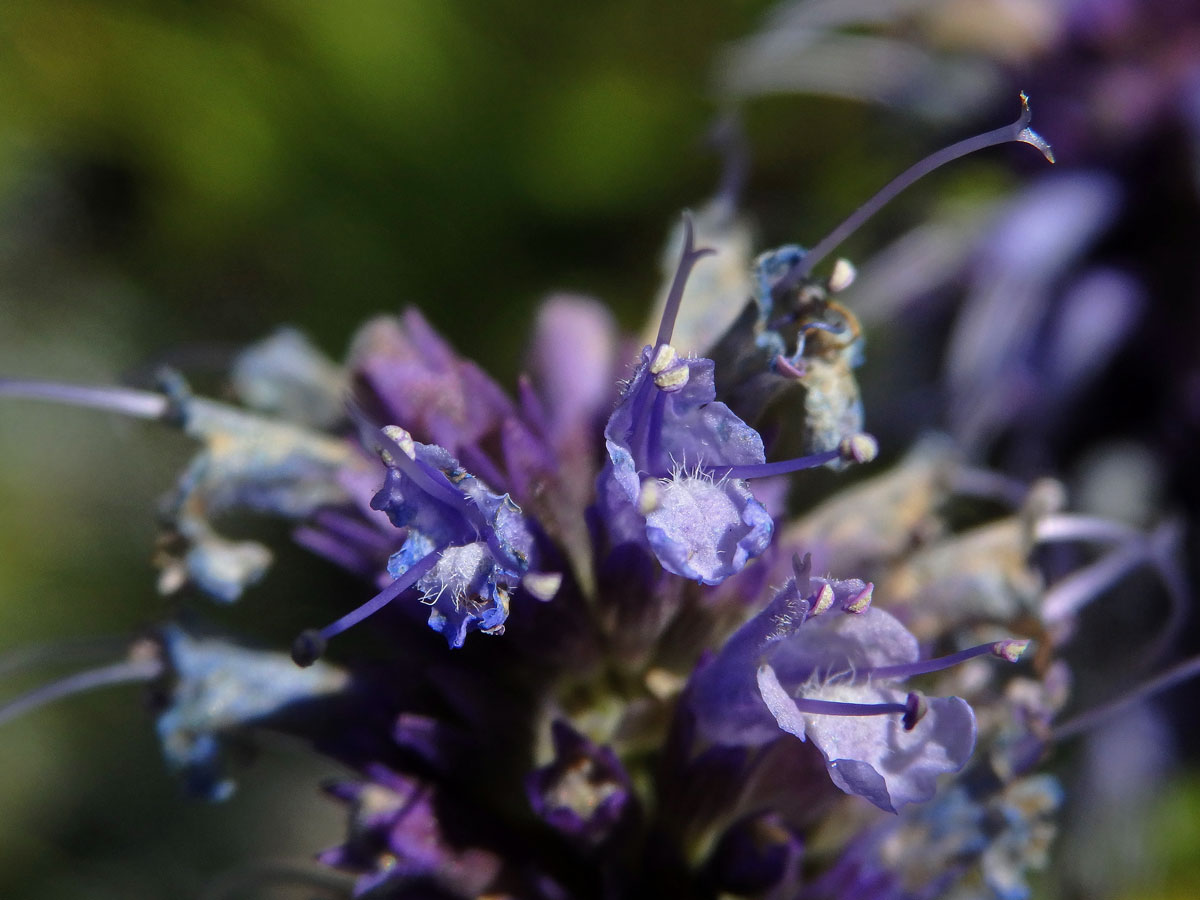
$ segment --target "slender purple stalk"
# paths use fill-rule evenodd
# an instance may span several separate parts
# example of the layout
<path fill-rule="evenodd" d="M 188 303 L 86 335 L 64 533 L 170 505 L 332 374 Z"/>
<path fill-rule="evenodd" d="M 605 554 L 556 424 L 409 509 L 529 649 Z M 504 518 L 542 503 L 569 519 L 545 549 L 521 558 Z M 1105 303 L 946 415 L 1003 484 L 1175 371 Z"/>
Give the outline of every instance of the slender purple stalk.
<path fill-rule="evenodd" d="M 1004 641 L 980 645 L 941 657 L 926 659 L 907 664 L 875 667 L 857 671 L 855 676 L 859 679 L 882 678 L 908 678 L 943 670 L 981 656 L 990 655 L 1011 658 L 1013 652 L 1008 648 L 1013 645 L 1020 645 L 1020 650 L 1024 649 L 1024 642 Z"/>
<path fill-rule="evenodd" d="M 914 183 L 938 168 L 962 157 L 989 147 L 1011 142 L 1021 142 L 1029 144 L 1040 150 L 1049 162 L 1055 162 L 1051 146 L 1029 127 L 1030 115 L 1027 95 L 1021 93 L 1022 111 L 1017 121 L 1009 125 L 963 140 L 937 151 L 909 168 L 860 207 L 801 258 L 772 290 L 779 295 L 800 283 L 816 265 L 889 202 Z"/>
<path fill-rule="evenodd" d="M 904 715 L 908 710 L 908 705 L 901 703 L 888 703 L 870 704 L 797 698 L 792 698 L 799 712 L 816 715 L 857 716 L 870 716 L 900 713 Z"/>
<path fill-rule="evenodd" d="M 438 555 L 435 551 L 422 558 L 398 578 L 365 603 L 318 631 L 321 638 L 327 640 L 345 631 L 377 612 L 418 581 L 435 563 Z"/>
<path fill-rule="evenodd" d="M 690 213 L 684 213 L 684 245 L 680 260 L 664 308 L 655 344 L 656 349 L 671 342 L 674 327 L 681 304 L 685 287 L 693 266 L 703 257 L 715 254 L 715 250 L 707 248 L 694 248 L 694 229 Z"/>
<path fill-rule="evenodd" d="M 813 455 L 770 463 L 706 468 L 707 472 L 717 478 L 726 477 L 748 479 L 774 476 L 817 467 L 840 458 L 843 454 L 839 448 Z"/>
<path fill-rule="evenodd" d="M 1078 715 L 1053 730 L 1051 736 L 1053 741 L 1061 741 L 1091 729 L 1129 705 L 1146 700 L 1155 695 L 1178 685 L 1200 674 L 1200 655 L 1182 661 L 1159 676 L 1139 686 L 1126 694 L 1099 707 Z"/>

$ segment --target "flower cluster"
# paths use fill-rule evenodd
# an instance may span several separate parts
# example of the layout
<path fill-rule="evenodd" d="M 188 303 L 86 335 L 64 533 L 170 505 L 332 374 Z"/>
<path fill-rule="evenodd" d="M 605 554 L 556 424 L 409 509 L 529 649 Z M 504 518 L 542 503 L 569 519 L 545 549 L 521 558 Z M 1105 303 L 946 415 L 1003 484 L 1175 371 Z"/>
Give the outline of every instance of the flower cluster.
<path fill-rule="evenodd" d="M 900 463 L 797 515 L 786 507 L 786 475 L 822 466 L 841 471 L 876 458 L 853 372 L 863 359 L 863 337 L 852 310 L 833 299 L 854 277 L 843 261 L 824 279 L 811 273 L 829 247 L 786 247 L 743 262 L 753 292 L 743 313 L 712 347 L 676 347 L 673 333 L 699 333 L 686 319 L 747 297 L 686 297 L 690 274 L 705 258 L 689 218 L 657 331 L 626 372 L 614 326 L 598 303 L 564 296 L 546 303 L 515 398 L 448 346 L 415 310 L 367 324 L 341 368 L 289 331 L 245 352 L 234 371 L 240 408 L 192 396 L 178 375 L 165 374 L 159 393 L 3 380 L 0 393 L 82 404 L 177 425 L 204 445 L 167 502 L 160 587 L 232 602 L 266 576 L 272 556 L 263 544 L 226 539 L 216 528 L 233 511 L 269 515 L 295 523 L 298 542 L 377 587 L 369 600 L 298 636 L 289 656 L 169 624 L 135 644 L 129 660 L 52 686 L 0 709 L 0 720 L 61 693 L 122 680 L 154 683 L 164 755 L 196 794 L 219 801 L 234 788 L 221 766 L 224 743 L 260 728 L 296 735 L 358 774 L 328 788 L 348 810 L 348 838 L 319 858 L 355 876 L 356 897 L 932 897 L 960 887 L 1010 899 L 1025 896 L 1024 871 L 1043 862 L 1059 794 L 1053 778 L 1033 771 L 1054 739 L 1070 682 L 1058 651 L 1071 638 L 1077 612 L 1132 564 L 1166 567 L 1171 539 L 1064 513 L 1056 484 L 1019 485 L 970 468 L 937 438 L 921 443 Z M 1064 541 L 1110 547 L 1099 560 L 1048 585 L 1035 549 Z M 388 658 L 369 664 L 341 651 L 340 634 L 367 621 L 387 637 Z M 953 155 L 1010 139 L 1048 149 L 1028 127 L 1028 109 L 1016 124 L 951 149 Z"/>

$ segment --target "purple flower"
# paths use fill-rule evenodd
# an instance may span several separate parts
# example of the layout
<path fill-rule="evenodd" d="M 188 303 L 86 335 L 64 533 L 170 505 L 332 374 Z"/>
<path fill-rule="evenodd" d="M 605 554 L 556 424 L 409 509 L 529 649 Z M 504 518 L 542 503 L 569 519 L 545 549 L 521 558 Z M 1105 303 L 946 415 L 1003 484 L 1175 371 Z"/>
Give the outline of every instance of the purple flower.
<path fill-rule="evenodd" d="M 781 731 L 812 741 L 821 752 L 833 783 L 848 793 L 859 794 L 889 812 L 933 796 L 938 775 L 960 770 L 971 755 L 975 740 L 975 720 L 971 708 L 961 698 L 927 698 L 901 687 L 903 680 L 987 653 L 1017 659 L 1025 642 L 1006 641 L 973 648 L 943 659 L 920 661 L 917 640 L 895 617 L 870 605 L 872 586 L 856 579 L 842 581 L 809 577 L 806 560 L 767 608 L 738 631 L 712 662 L 695 675 L 693 704 L 702 734 L 720 743 L 759 744 L 776 739 Z"/>
<path fill-rule="evenodd" d="M 668 344 L 656 351 L 646 346 L 632 380 L 604 430 L 609 460 L 600 476 L 598 491 L 615 539 L 647 543 L 667 571 L 707 584 L 716 584 L 740 570 L 768 546 L 774 523 L 743 479 L 713 474 L 715 468 L 766 463 L 761 438 L 723 403 L 716 402 L 712 361 L 678 359 Z"/>
<path fill-rule="evenodd" d="M 412 312 L 371 323 L 356 342 L 349 367 L 337 371 L 297 334 L 278 335 L 241 358 L 235 378 L 244 401 L 287 422 L 192 398 L 177 381 L 165 395 L 0 381 L 0 392 L 75 402 L 179 424 L 206 444 L 177 491 L 171 522 L 186 546 L 167 562 L 168 588 L 189 580 L 231 598 L 262 574 L 269 559 L 214 535 L 209 518 L 245 509 L 295 521 L 299 541 L 375 585 L 372 599 L 296 640 L 293 659 L 168 627 L 149 655 L 80 673 L 0 706 L 0 720 L 79 690 L 131 681 L 164 685 L 158 727 L 168 761 L 200 795 L 219 800 L 232 790 L 220 767 L 224 744 L 260 727 L 300 736 L 355 775 L 329 788 L 349 809 L 347 838 L 319 859 L 358 876 L 356 894 L 383 897 L 519 896 L 545 900 L 607 896 L 932 897 L 972 878 L 1000 896 L 1017 898 L 1046 838 L 1055 786 L 1027 775 L 1053 737 L 1081 726 L 1055 722 L 1068 697 L 1058 652 L 1085 603 L 1142 560 L 1166 572 L 1171 534 L 1150 538 L 1031 499 L 1019 515 L 980 512 L 974 499 L 1015 509 L 1025 487 L 953 463 L 948 450 L 920 451 L 896 472 L 794 517 L 781 479 L 755 497 L 752 479 L 873 457 L 874 440 L 863 434 L 854 373 L 862 343 L 854 316 L 829 297 L 852 278 L 845 264 L 824 280 L 810 276 L 819 252 L 788 245 L 742 268 L 755 296 L 709 356 L 681 356 L 670 340 L 690 271 L 703 256 L 685 219 L 683 247 L 658 330 L 612 404 L 617 337 L 609 316 L 588 300 L 556 296 L 540 314 L 528 372 L 509 397 Z M 1113 544 L 1088 570 L 1045 584 L 1028 551 L 1049 541 Z M 347 669 L 315 663 L 326 642 L 396 600 L 404 610 L 375 619 L 381 649 L 368 663 L 346 644 Z M 1046 657 L 1007 678 L 981 657 L 1016 660 L 1028 642 L 995 637 L 1028 627 L 1041 637 Z M 781 575 L 793 548 L 825 554 L 862 578 L 814 577 L 808 555 Z M 794 419 L 809 456 L 768 464 L 766 454 L 788 440 L 775 416 Z M 1027 108 L 1017 124 L 950 147 L 953 154 L 1027 134 Z M 960 589 L 963 577 L 999 583 L 1001 603 L 975 602 Z M 460 648 L 472 630 L 506 637 L 451 653 L 424 623 Z M 938 780 L 964 769 L 978 739 L 984 752 L 938 795 Z M 347 417 L 335 399 L 346 384 L 359 390 Z M 909 682 L 939 672 L 928 699 Z M 869 578 L 880 584 L 892 611 L 876 608 Z M 893 194 L 932 163 L 924 162 L 884 191 Z M 929 659 L 933 647 L 967 648 Z"/>
<path fill-rule="evenodd" d="M 560 719 L 552 724 L 551 731 L 555 756 L 551 763 L 532 772 L 526 780 L 526 788 L 532 810 L 551 826 L 571 839 L 586 846 L 598 845 L 610 839 L 620 825 L 629 823 L 636 806 L 632 783 L 612 748 L 597 746 Z"/>
<path fill-rule="evenodd" d="M 411 583 L 430 607 L 429 627 L 445 635 L 451 647 L 461 647 L 468 631 L 477 629 L 489 634 L 503 634 L 511 592 L 516 589 L 536 558 L 534 538 L 519 509 L 507 494 L 497 494 L 464 469 L 441 447 L 416 443 L 404 429 L 392 426 L 381 432 L 388 469 L 385 484 L 371 501 L 372 508 L 385 512 L 394 526 L 407 529 L 404 545 L 388 559 L 387 571 L 393 578 Z"/>
<path fill-rule="evenodd" d="M 773 520 L 750 491 L 746 479 L 776 475 L 837 461 L 867 461 L 875 456 L 874 441 L 854 428 L 838 435 L 832 445 L 809 457 L 767 464 L 761 435 L 717 398 L 714 361 L 705 358 L 682 358 L 669 342 L 692 266 L 712 251 L 695 248 L 690 220 L 686 220 L 683 251 L 665 307 L 656 343 L 643 348 L 640 358 L 604 431 L 608 460 L 598 479 L 597 495 L 614 541 L 646 544 L 667 571 L 706 584 L 719 584 L 767 549 L 773 530 Z"/>

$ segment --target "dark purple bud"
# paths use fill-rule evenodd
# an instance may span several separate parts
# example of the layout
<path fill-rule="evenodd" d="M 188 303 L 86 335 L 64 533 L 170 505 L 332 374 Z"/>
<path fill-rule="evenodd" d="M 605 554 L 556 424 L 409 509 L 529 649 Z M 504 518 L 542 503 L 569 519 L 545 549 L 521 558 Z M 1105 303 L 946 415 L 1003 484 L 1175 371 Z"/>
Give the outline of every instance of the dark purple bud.
<path fill-rule="evenodd" d="M 633 813 L 635 803 L 629 778 L 616 755 L 610 748 L 597 746 L 560 719 L 552 724 L 552 734 L 555 756 L 550 764 L 531 773 L 526 780 L 527 793 L 533 810 L 549 824 L 568 837 L 587 846 L 602 844 L 613 836 L 615 829 Z"/>

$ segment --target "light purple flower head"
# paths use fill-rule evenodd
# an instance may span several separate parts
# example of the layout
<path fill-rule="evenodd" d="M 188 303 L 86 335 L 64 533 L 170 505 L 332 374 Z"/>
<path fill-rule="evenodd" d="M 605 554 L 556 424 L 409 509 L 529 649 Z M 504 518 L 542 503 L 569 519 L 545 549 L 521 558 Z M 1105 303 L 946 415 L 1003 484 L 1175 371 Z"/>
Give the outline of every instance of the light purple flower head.
<path fill-rule="evenodd" d="M 767 464 L 761 435 L 718 398 L 712 359 L 681 357 L 669 342 L 691 267 L 712 251 L 695 248 L 690 220 L 686 220 L 684 247 L 655 343 L 645 347 L 603 434 L 609 458 L 598 479 L 598 501 L 614 541 L 646 544 L 667 571 L 706 584 L 719 584 L 768 548 L 774 521 L 750 490 L 746 479 L 787 473 L 835 461 L 868 461 L 876 455 L 873 439 L 858 433 L 843 435 L 834 448 L 803 458 Z"/>
<path fill-rule="evenodd" d="M 389 441 L 383 451 L 388 467 L 386 481 L 372 501 L 372 507 L 386 513 L 394 526 L 408 529 L 402 548 L 390 557 L 387 570 L 394 579 L 410 579 L 430 607 L 429 626 L 445 635 L 452 648 L 462 646 L 468 631 L 476 629 L 493 634 L 503 633 L 510 593 L 516 589 L 534 557 L 534 539 L 518 506 L 505 494 L 496 494 L 466 470 L 442 447 L 415 442 L 404 430 L 392 426 L 381 433 Z M 401 466 L 397 454 L 407 457 Z"/>
<path fill-rule="evenodd" d="M 961 698 L 926 698 L 901 686 L 905 679 L 988 653 L 1015 660 L 1025 642 L 1004 641 L 972 648 L 942 659 L 920 661 L 917 640 L 895 617 L 870 605 L 872 586 L 857 579 L 843 580 L 809 577 L 807 559 L 767 608 L 736 632 L 714 660 L 694 676 L 693 706 L 702 735 L 721 744 L 763 744 L 778 738 L 781 731 L 812 742 L 824 756 L 829 774 L 838 787 L 889 811 L 932 797 L 938 775 L 961 770 L 972 753 L 975 739 L 975 720 L 971 708 Z"/>
<path fill-rule="evenodd" d="M 725 405 L 716 401 L 711 360 L 677 358 L 669 345 L 663 345 L 656 351 L 647 345 L 626 391 L 604 430 L 609 461 L 600 475 L 599 493 L 616 539 L 647 543 L 667 571 L 708 584 L 718 584 L 767 548 L 773 528 L 771 518 L 751 493 L 745 479 L 714 474 L 712 468 L 766 463 L 761 437 Z"/>

